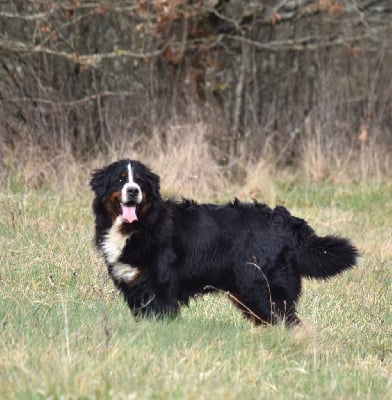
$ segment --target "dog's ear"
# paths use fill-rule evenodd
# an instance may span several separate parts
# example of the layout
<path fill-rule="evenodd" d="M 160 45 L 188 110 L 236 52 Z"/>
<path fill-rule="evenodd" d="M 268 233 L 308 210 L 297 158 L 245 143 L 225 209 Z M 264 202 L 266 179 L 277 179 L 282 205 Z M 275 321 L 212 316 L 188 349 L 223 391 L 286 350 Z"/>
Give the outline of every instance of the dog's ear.
<path fill-rule="evenodd" d="M 159 176 L 154 173 L 150 171 L 149 171 L 147 176 L 152 190 L 152 195 L 156 198 L 160 198 L 160 180 Z"/>
<path fill-rule="evenodd" d="M 103 196 L 106 192 L 110 183 L 110 174 L 108 173 L 109 167 L 105 167 L 103 168 L 94 170 L 91 175 L 91 179 L 89 183 L 90 186 L 97 196 Z"/>

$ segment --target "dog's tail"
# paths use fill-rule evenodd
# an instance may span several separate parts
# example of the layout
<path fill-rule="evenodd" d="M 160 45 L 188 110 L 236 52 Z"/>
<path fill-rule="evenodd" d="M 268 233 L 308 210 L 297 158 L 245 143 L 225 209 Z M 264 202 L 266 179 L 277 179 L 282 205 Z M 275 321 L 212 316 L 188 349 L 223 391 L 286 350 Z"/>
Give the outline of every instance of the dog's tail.
<path fill-rule="evenodd" d="M 356 265 L 359 253 L 355 246 L 353 246 L 349 240 L 344 238 L 333 236 L 318 237 L 314 234 L 308 237 L 302 244 L 298 252 L 298 267 L 301 275 L 309 278 L 326 279 Z"/>

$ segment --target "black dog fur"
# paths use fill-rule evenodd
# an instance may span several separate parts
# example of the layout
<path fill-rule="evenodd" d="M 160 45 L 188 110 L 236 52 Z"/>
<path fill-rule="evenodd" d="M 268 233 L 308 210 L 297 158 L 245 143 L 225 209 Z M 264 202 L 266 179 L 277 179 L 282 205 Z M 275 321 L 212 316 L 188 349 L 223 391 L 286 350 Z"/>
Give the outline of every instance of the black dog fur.
<path fill-rule="evenodd" d="M 95 216 L 95 243 L 104 256 L 109 274 L 124 297 L 134 315 L 177 316 L 181 304 L 186 306 L 192 296 L 213 290 L 226 291 L 243 313 L 257 324 L 262 323 L 272 324 L 282 321 L 288 324 L 295 324 L 299 322 L 296 312 L 296 305 L 301 292 L 301 277 L 326 279 L 356 265 L 358 251 L 347 239 L 335 236 L 318 237 L 305 220 L 292 216 L 282 205 L 272 209 L 265 205 L 257 203 L 242 203 L 237 200 L 225 205 L 201 204 L 186 200 L 179 202 L 163 200 L 160 194 L 159 177 L 143 164 L 133 160 L 120 160 L 92 173 L 90 184 L 95 194 L 93 209 Z M 131 201 L 138 219 L 130 222 L 122 218 L 121 211 L 125 183 L 142 193 L 142 201 Z"/>

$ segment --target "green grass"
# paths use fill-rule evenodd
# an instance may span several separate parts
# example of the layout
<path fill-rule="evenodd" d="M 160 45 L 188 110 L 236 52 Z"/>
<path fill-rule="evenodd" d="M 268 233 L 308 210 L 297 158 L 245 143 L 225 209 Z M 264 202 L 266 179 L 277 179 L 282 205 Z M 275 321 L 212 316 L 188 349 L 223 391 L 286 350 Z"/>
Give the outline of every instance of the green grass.
<path fill-rule="evenodd" d="M 306 218 L 321 234 L 335 232 L 351 237 L 360 249 L 364 257 L 359 267 L 327 282 L 306 281 L 298 309 L 304 325 L 289 331 L 281 326 L 256 328 L 243 318 L 224 295 L 210 295 L 194 302 L 175 321 L 134 320 L 123 301 L 107 278 L 103 263 L 93 247 L 93 221 L 90 208 L 90 195 L 87 190 L 76 197 L 52 190 L 36 192 L 16 190 L 0 194 L 0 399 L 263 399 L 387 399 L 392 397 L 392 186 L 384 183 L 341 187 L 316 185 L 278 186 L 276 196 L 278 203 L 283 203 L 299 216 Z"/>

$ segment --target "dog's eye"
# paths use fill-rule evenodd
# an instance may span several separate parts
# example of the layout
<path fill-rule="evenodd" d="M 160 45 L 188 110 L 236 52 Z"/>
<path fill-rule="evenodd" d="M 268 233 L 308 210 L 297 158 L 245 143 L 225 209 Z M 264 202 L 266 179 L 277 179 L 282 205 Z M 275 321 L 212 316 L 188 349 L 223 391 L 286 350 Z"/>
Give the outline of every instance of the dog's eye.
<path fill-rule="evenodd" d="M 119 180 L 118 178 L 119 183 L 124 183 L 125 181 L 126 175 L 122 173 L 119 178 Z"/>
<path fill-rule="evenodd" d="M 143 181 L 142 177 L 138 174 L 136 174 L 134 178 L 135 182 L 142 183 Z"/>

